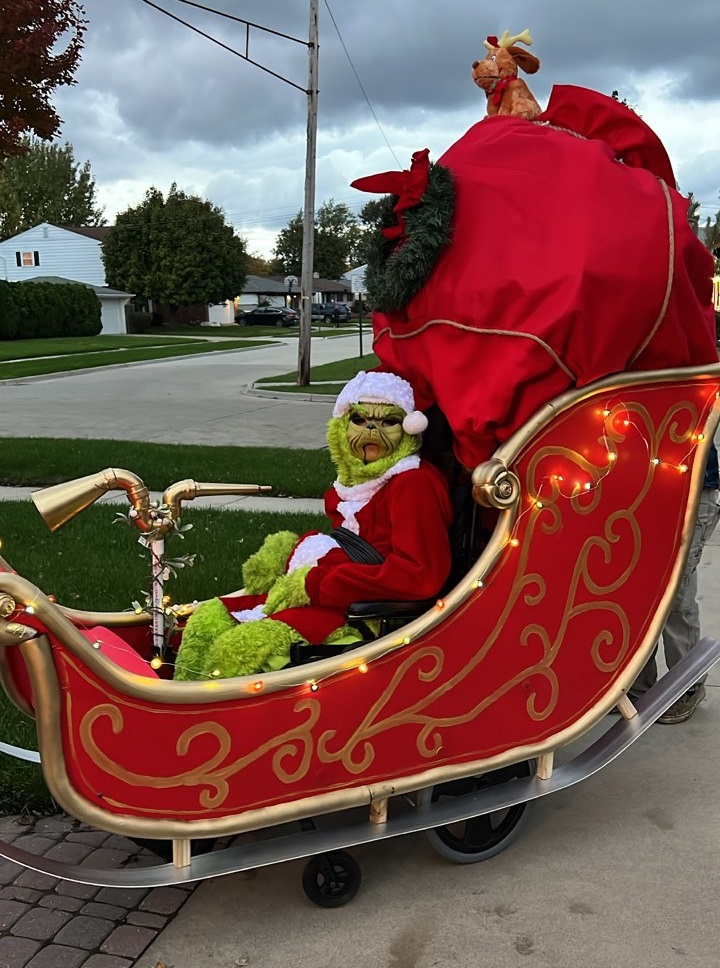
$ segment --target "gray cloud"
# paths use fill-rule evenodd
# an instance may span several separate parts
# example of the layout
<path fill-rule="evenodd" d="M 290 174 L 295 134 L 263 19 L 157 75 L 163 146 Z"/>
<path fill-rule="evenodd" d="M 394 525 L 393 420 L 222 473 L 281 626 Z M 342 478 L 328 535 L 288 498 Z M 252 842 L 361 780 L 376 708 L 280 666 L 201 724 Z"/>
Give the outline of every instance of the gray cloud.
<path fill-rule="evenodd" d="M 602 5 L 560 0 L 540 6 L 532 0 L 508 0 L 500 13 L 487 18 L 475 0 L 420 5 L 414 0 L 364 0 L 363 4 L 320 0 L 320 148 L 318 164 L 318 203 L 328 197 L 353 197 L 347 183 L 359 174 L 395 166 L 336 32 L 333 18 L 374 110 L 402 165 L 412 149 L 429 145 L 438 154 L 485 112 L 484 98 L 469 79 L 471 61 L 484 55 L 483 39 L 487 34 L 531 28 L 542 67 L 529 82 L 542 104 L 554 83 L 580 84 L 609 93 L 616 88 L 633 103 L 640 79 L 663 73 L 672 79 L 671 94 L 676 104 L 704 100 L 716 113 L 719 96 L 716 64 L 717 0 L 606 0 Z M 244 62 L 136 0 L 84 0 L 90 25 L 77 85 L 60 93 L 56 101 L 65 122 L 63 136 L 74 144 L 76 158 L 90 160 L 97 183 L 125 180 L 167 187 L 168 180 L 189 181 L 230 212 L 267 210 L 267 226 L 276 230 L 301 206 L 306 98 L 302 93 Z M 215 1 L 218 7 L 302 39 L 307 37 L 310 4 L 291 0 Z M 305 87 L 307 71 L 306 47 L 252 30 L 250 55 Z M 156 2 L 242 52 L 246 48 L 244 27 L 170 0 Z M 689 160 L 681 180 L 688 191 L 696 178 L 704 196 L 716 197 L 720 175 L 713 155 L 701 164 Z M 708 119 L 719 130 L 720 118 Z"/>

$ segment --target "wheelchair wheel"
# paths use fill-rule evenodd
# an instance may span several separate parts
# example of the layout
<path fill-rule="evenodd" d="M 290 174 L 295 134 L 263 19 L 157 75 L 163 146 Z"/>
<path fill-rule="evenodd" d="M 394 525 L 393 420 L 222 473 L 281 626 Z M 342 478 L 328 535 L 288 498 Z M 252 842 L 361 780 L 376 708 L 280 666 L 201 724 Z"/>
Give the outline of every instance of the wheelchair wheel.
<path fill-rule="evenodd" d="M 315 856 L 308 861 L 303 871 L 302 880 L 303 889 L 309 900 L 320 907 L 329 908 L 340 907 L 352 900 L 356 895 L 361 883 L 361 869 L 353 857 L 345 851 L 339 850 Z"/>
<path fill-rule="evenodd" d="M 425 833 L 433 848 L 445 859 L 456 864 L 476 863 L 490 858 L 501 852 L 515 840 L 530 815 L 531 802 L 524 802 L 506 809 L 496 811 L 444 826 L 429 829 Z M 479 791 L 514 779 L 531 776 L 535 769 L 535 760 L 518 763 L 477 776 L 462 778 L 435 786 L 430 794 L 431 802 L 438 802 L 449 797 L 455 797 Z"/>

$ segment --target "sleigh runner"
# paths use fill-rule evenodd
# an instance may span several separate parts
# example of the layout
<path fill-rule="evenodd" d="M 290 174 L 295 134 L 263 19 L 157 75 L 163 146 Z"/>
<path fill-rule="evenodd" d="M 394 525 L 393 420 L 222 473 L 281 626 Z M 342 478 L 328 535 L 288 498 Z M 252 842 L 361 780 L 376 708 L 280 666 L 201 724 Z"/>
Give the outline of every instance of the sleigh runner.
<path fill-rule="evenodd" d="M 581 779 L 617 754 L 720 657 L 720 643 L 707 641 L 644 699 L 639 717 L 625 694 L 656 644 L 687 555 L 708 450 L 719 418 L 720 366 L 618 376 L 555 398 L 472 474 L 474 501 L 498 510 L 491 541 L 450 593 L 400 629 L 335 656 L 259 676 L 203 682 L 160 680 L 151 665 L 152 631 L 148 615 L 87 613 L 66 609 L 7 567 L 0 575 L 0 678 L 12 701 L 36 719 L 43 772 L 52 795 L 67 812 L 92 825 L 129 836 L 175 841 L 175 865 L 135 874 L 68 870 L 61 875 L 97 883 L 168 883 L 236 870 L 418 829 L 441 828 L 457 819 L 507 809 Z M 616 705 L 625 718 L 600 739 L 594 753 L 553 773 L 554 753 L 596 725 Z M 264 842 L 190 858 L 189 840 L 230 835 L 263 830 Z M 273 838 L 268 828 L 312 818 L 319 829 Z M 472 779 L 490 772 L 501 781 L 482 792 Z M 40 863 L 6 846 L 2 855 L 39 868 Z"/>

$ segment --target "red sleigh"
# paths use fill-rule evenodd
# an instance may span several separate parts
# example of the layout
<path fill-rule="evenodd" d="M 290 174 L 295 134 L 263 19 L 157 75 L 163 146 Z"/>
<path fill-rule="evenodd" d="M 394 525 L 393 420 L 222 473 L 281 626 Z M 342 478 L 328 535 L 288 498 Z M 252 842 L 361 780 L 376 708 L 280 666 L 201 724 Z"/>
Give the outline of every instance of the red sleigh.
<path fill-rule="evenodd" d="M 455 862 L 480 860 L 505 847 L 514 836 L 530 802 L 588 777 L 619 754 L 720 658 L 720 642 L 706 639 L 634 706 L 625 694 L 654 648 L 683 569 L 693 529 L 708 451 L 720 414 L 720 366 L 612 377 L 551 401 L 472 475 L 475 501 L 499 510 L 494 532 L 476 562 L 446 597 L 401 628 L 344 654 L 252 678 L 179 683 L 152 677 L 149 617 L 130 613 L 92 614 L 63 608 L 0 561 L 0 680 L 14 703 L 36 719 L 41 763 L 50 792 L 66 811 L 90 825 L 129 836 L 173 841 L 174 863 L 131 871 L 97 871 L 53 863 L 4 844 L 0 855 L 50 874 L 92 883 L 144 886 L 195 880 L 299 857 L 312 857 L 303 883 L 317 904 L 344 904 L 356 891 L 360 871 L 344 847 L 424 829 L 440 852 Z M 614 706 L 621 714 L 584 753 L 553 769 L 554 753 L 598 724 Z M 191 856 L 190 841 L 261 831 L 204 855 Z M 103 653 L 103 637 L 120 644 L 116 662 Z"/>

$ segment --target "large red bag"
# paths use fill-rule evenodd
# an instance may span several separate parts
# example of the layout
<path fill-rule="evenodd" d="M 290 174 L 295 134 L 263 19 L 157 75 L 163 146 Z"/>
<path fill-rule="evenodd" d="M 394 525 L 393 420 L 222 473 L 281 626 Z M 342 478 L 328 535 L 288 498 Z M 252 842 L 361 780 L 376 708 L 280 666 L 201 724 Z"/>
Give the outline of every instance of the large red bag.
<path fill-rule="evenodd" d="M 376 352 L 383 364 L 412 382 L 423 404 L 437 403 L 452 425 L 459 460 L 468 468 L 481 461 L 549 399 L 564 390 L 621 371 L 695 365 L 718 362 L 711 297 L 712 258 L 687 224 L 687 200 L 676 191 L 669 159 L 659 139 L 638 115 L 607 96 L 577 87 L 555 87 L 547 111 L 534 121 L 496 116 L 473 125 L 437 162 L 451 171 L 456 194 L 450 242 L 442 251 L 427 280 L 403 308 L 373 314 Z"/>

